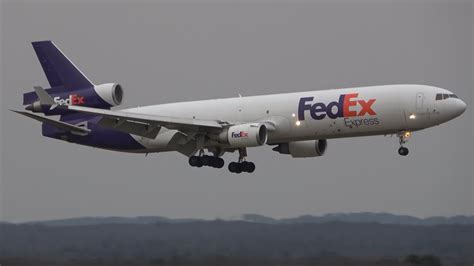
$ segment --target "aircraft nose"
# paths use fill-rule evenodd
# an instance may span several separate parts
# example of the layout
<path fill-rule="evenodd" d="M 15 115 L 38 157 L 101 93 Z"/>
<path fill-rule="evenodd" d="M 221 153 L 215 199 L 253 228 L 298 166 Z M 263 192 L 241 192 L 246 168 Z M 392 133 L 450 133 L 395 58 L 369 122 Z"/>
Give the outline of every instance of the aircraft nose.
<path fill-rule="evenodd" d="M 456 101 L 453 101 L 453 102 L 450 107 L 450 109 L 454 117 L 456 117 L 462 114 L 466 110 L 467 106 L 465 102 L 460 99 L 456 99 Z"/>

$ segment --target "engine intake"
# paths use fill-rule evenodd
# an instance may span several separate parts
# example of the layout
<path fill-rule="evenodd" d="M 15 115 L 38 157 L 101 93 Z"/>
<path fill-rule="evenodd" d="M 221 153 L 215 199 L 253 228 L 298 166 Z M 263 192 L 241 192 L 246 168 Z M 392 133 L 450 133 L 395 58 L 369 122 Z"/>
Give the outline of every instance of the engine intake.
<path fill-rule="evenodd" d="M 231 126 L 226 130 L 219 134 L 218 138 L 218 142 L 228 144 L 233 147 L 251 147 L 265 145 L 268 137 L 267 129 L 264 124 L 252 123 L 246 123 L 248 124 L 243 124 Z"/>
<path fill-rule="evenodd" d="M 108 83 L 104 84 L 101 84 L 94 87 L 94 89 L 97 94 L 101 98 L 105 101 L 112 106 L 116 106 L 121 104 L 123 99 L 123 90 L 121 85 L 116 83 Z"/>
<path fill-rule="evenodd" d="M 325 151 L 327 147 L 327 140 L 323 139 L 324 140 L 316 140 L 298 141 L 294 141 L 280 144 L 276 147 L 272 149 L 282 154 L 290 154 L 294 158 L 316 157 L 324 155 Z"/>

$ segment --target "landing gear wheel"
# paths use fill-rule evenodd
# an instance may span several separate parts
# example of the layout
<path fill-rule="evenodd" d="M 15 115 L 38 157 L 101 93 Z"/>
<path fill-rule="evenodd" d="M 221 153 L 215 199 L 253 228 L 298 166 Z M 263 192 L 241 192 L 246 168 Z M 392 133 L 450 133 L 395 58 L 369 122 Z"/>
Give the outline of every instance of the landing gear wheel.
<path fill-rule="evenodd" d="M 252 173 L 255 171 L 255 164 L 251 162 L 246 161 L 246 159 L 247 153 L 246 148 L 240 148 L 238 149 L 239 153 L 239 158 L 238 162 L 231 162 L 228 166 L 229 171 L 233 173 L 239 173 L 243 172 Z"/>
<path fill-rule="evenodd" d="M 241 173 L 242 171 L 242 165 L 239 163 L 235 162 L 231 162 L 228 166 L 229 171 L 233 173 Z"/>
<path fill-rule="evenodd" d="M 245 161 L 241 163 L 242 167 L 241 166 L 242 170 L 243 171 L 249 173 L 251 173 L 255 171 L 255 164 L 253 162 L 249 162 Z"/>
<path fill-rule="evenodd" d="M 203 160 L 202 162 L 201 157 L 195 156 L 191 156 L 188 161 L 190 166 L 195 167 L 202 167 L 203 165 Z"/>
<path fill-rule="evenodd" d="M 400 147 L 398 150 L 399 155 L 404 156 L 408 155 L 409 151 L 408 148 L 404 147 Z"/>
<path fill-rule="evenodd" d="M 213 161 L 213 157 L 207 155 L 203 155 L 201 158 L 202 164 L 205 166 L 212 166 Z"/>
<path fill-rule="evenodd" d="M 228 166 L 229 171 L 233 173 L 243 173 L 241 172 L 253 173 L 255 170 L 255 164 L 252 162 L 242 161 L 244 162 L 231 162 Z"/>
<path fill-rule="evenodd" d="M 213 157 L 213 162 L 212 166 L 215 168 L 221 168 L 223 167 L 225 163 L 223 159 L 218 157 Z"/>
<path fill-rule="evenodd" d="M 198 156 L 193 156 L 189 157 L 189 161 L 188 161 L 190 166 L 195 167 L 209 166 L 215 168 L 221 168 L 223 167 L 225 163 L 223 159 L 216 156 L 202 155 Z"/>

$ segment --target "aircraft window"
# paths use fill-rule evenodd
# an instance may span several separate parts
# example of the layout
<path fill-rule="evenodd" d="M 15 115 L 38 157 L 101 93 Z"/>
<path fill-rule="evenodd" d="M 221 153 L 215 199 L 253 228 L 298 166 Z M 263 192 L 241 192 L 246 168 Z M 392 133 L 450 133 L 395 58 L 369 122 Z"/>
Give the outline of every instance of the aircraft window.
<path fill-rule="evenodd" d="M 436 94 L 436 98 L 434 99 L 438 100 L 442 100 L 450 98 L 459 98 L 454 94 Z"/>

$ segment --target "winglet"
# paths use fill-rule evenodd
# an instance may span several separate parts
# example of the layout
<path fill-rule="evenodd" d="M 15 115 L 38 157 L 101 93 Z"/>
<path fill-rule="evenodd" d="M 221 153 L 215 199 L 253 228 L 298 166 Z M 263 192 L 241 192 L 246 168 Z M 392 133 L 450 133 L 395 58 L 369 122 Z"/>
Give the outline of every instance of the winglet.
<path fill-rule="evenodd" d="M 59 105 L 55 103 L 53 99 L 42 87 L 38 86 L 34 86 L 34 89 L 37 95 L 40 100 L 40 104 L 42 105 L 46 105 L 51 106 L 50 109 L 51 110 L 55 109 L 55 108 Z"/>

